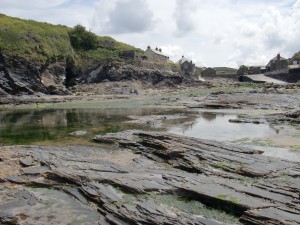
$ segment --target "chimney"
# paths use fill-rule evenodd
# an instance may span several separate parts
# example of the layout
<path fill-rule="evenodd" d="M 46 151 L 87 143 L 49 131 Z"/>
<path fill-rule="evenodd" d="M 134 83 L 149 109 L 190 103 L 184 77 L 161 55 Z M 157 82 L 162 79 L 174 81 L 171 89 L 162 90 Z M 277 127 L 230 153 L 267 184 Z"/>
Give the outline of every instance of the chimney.
<path fill-rule="evenodd" d="M 150 45 L 148 45 L 147 49 L 150 49 Z"/>
<path fill-rule="evenodd" d="M 279 52 L 277 55 L 277 60 L 279 61 L 281 57 Z"/>
<path fill-rule="evenodd" d="M 162 52 L 162 50 L 163 49 L 159 48 L 159 52 Z"/>
<path fill-rule="evenodd" d="M 156 46 L 155 50 L 158 51 L 158 48 Z"/>
<path fill-rule="evenodd" d="M 184 58 L 184 55 L 182 55 L 182 58 Z"/>

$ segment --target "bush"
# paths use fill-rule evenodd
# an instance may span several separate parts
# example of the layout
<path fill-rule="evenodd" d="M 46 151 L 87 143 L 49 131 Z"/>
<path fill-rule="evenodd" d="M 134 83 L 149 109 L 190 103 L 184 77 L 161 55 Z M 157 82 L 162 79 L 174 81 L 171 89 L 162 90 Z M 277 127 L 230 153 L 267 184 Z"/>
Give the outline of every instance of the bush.
<path fill-rule="evenodd" d="M 97 36 L 93 33 L 89 31 L 86 30 L 84 26 L 78 25 L 76 25 L 69 33 L 70 40 L 73 47 L 74 48 L 78 50 L 81 49 L 87 50 L 91 50 L 97 48 Z"/>
<path fill-rule="evenodd" d="M 237 73 L 237 75 L 241 76 L 242 75 L 248 74 L 248 70 L 249 70 L 247 66 L 243 65 L 241 65 L 238 70 Z"/>

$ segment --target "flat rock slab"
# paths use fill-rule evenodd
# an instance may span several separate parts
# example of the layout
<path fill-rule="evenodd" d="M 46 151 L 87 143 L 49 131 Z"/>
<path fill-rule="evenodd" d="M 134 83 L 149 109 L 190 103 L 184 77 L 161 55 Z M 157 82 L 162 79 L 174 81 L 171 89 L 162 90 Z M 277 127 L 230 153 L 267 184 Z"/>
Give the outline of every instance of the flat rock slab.
<path fill-rule="evenodd" d="M 0 196 L 7 196 L 11 186 L 23 187 L 30 190 L 31 186 L 40 187 L 19 195 L 21 204 L 14 203 L 14 198 L 0 198 L 0 223 L 9 223 L 14 222 L 22 225 L 22 219 L 30 224 L 36 216 L 36 211 L 44 215 L 50 214 L 37 199 L 44 199 L 49 188 L 49 199 L 57 199 L 58 205 L 70 204 L 76 208 L 76 217 L 69 210 L 67 215 L 59 213 L 65 209 L 55 209 L 54 221 L 69 221 L 70 218 L 82 218 L 81 223 L 88 224 L 119 224 L 213 224 L 226 224 L 223 220 L 216 221 L 214 217 L 204 218 L 200 212 L 196 214 L 171 206 L 151 197 L 153 194 L 170 195 L 190 201 L 200 202 L 213 210 L 219 210 L 233 214 L 244 224 L 300 224 L 299 212 L 300 208 L 299 196 L 300 192 L 300 164 L 261 155 L 262 151 L 200 139 L 183 137 L 166 133 L 132 131 L 93 137 L 96 142 L 106 143 L 108 147 L 114 146 L 114 150 L 109 151 L 103 147 L 86 147 L 82 146 L 56 147 L 20 146 L 0 147 L 1 168 L 0 175 L 2 183 L 0 187 Z M 121 160 L 108 160 L 125 153 L 136 156 Z M 85 216 L 83 208 L 87 208 L 92 218 L 93 223 Z M 46 224 L 52 221 L 44 220 Z M 51 204 L 57 205 L 53 200 Z"/>
<path fill-rule="evenodd" d="M 244 77 L 246 77 L 250 80 L 254 82 L 273 83 L 276 84 L 286 84 L 288 83 L 280 80 L 265 76 L 266 75 L 260 74 L 255 74 L 253 75 L 244 75 Z"/>

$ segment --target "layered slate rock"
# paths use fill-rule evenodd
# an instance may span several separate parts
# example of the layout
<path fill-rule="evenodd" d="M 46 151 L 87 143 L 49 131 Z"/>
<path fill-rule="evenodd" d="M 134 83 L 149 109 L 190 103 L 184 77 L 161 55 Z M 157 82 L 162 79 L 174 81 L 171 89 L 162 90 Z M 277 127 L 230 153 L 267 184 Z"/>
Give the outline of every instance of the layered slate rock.
<path fill-rule="evenodd" d="M 28 224 L 33 223 L 34 211 L 25 209 L 34 205 L 34 210 L 39 210 L 42 216 L 41 221 L 48 221 L 47 216 L 48 212 L 38 200 L 30 201 L 41 197 L 40 190 L 53 190 L 52 195 L 62 196 L 59 201 L 70 202 L 80 209 L 78 217 L 83 216 L 83 208 L 96 217 L 91 221 L 86 218 L 80 222 L 93 225 L 96 218 L 98 224 L 216 224 L 233 223 L 217 217 L 206 217 L 200 211 L 196 213 L 181 208 L 154 197 L 168 195 L 181 199 L 185 199 L 186 204 L 191 201 L 200 203 L 213 210 L 217 210 L 233 214 L 243 224 L 300 224 L 300 205 L 299 201 L 300 187 L 300 164 L 261 155 L 260 151 L 240 147 L 217 142 L 162 133 L 131 131 L 121 133 L 96 136 L 94 141 L 107 144 L 100 147 L 91 147 L 73 146 L 61 148 L 55 147 L 13 146 L 0 148 L 1 167 L 0 176 L 4 186 L 0 190 L 0 223 L 7 223 Z M 22 208 L 12 203 L 12 199 L 4 198 L 14 185 L 24 189 L 25 196 L 33 196 L 22 200 Z M 63 221 L 70 224 L 72 216 L 62 219 L 57 207 L 57 215 L 51 214 L 53 221 Z M 122 160 L 115 158 L 121 156 Z M 112 150 L 107 150 L 106 146 Z"/>

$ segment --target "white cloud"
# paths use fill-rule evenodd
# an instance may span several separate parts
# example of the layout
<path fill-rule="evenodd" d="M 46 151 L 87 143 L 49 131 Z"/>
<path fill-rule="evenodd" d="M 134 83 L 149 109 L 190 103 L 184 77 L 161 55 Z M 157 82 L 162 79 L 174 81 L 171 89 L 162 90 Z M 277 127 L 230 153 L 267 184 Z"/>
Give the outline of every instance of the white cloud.
<path fill-rule="evenodd" d="M 161 48 L 164 54 L 170 57 L 170 59 L 174 61 L 175 62 L 177 62 L 182 56 L 184 52 L 181 46 L 175 45 L 167 45 L 165 46 L 161 46 Z"/>
<path fill-rule="evenodd" d="M 111 34 L 134 33 L 143 32 L 148 30 L 152 28 L 154 22 L 153 17 L 153 13 L 149 8 L 146 2 L 142 0 L 119 0 L 114 3 L 114 7 L 110 9 L 106 5 L 106 9 L 110 10 L 105 12 L 104 11 L 105 19 L 97 16 L 93 19 L 96 26 L 98 22 L 99 24 L 98 29 L 106 33 Z M 98 9 L 104 7 L 100 3 Z M 108 4 L 106 0 L 101 2 L 105 4 Z M 99 13 L 97 9 L 97 14 Z"/>
<path fill-rule="evenodd" d="M 213 66 L 232 66 L 237 67 L 241 64 L 247 64 L 264 65 L 279 52 L 285 57 L 290 57 L 296 52 L 300 50 L 300 0 L 255 0 L 251 1 L 246 0 L 140 0 L 42 0 L 22 1 L 18 0 L 0 0 L 0 12 L 13 16 L 55 23 L 65 24 L 71 26 L 80 23 L 100 35 L 109 35 L 119 40 L 146 50 L 147 45 L 162 47 L 164 53 L 170 56 L 172 60 L 177 61 L 184 55 L 190 58 L 198 65 Z"/>
<path fill-rule="evenodd" d="M 70 0 L 54 0 L 48 1 L 50 0 L 32 0 L 28 1 L 12 0 L 1 0 L 0 3 L 1 4 L 3 8 L 13 8 L 32 9 L 37 9 L 35 8 L 44 9 L 48 9 L 53 7 L 57 7 L 63 4 L 68 2 Z"/>
<path fill-rule="evenodd" d="M 181 0 L 177 0 L 176 3 L 176 10 L 174 14 L 175 19 L 177 28 L 176 34 L 180 36 L 183 36 L 191 32 L 197 28 L 196 26 L 195 15 L 196 14 L 198 5 L 196 0 L 187 0 L 183 1 Z"/>

